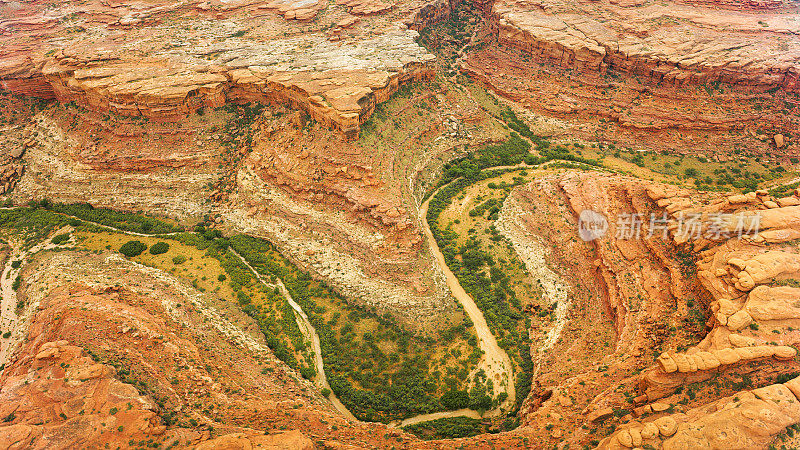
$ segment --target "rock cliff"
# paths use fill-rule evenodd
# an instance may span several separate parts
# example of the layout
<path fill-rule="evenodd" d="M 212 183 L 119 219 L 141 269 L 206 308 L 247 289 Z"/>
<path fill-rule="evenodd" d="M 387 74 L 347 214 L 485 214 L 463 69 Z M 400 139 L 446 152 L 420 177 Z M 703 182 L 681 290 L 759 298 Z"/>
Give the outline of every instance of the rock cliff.
<path fill-rule="evenodd" d="M 315 119 L 339 130 L 347 137 L 357 137 L 360 125 L 371 115 L 376 103 L 383 102 L 403 84 L 430 77 L 433 56 L 413 41 L 418 33 L 395 25 L 384 25 L 378 33 L 345 39 L 338 33 L 335 44 L 320 24 L 300 36 L 283 19 L 271 17 L 272 12 L 258 9 L 255 1 L 229 5 L 217 14 L 220 23 L 211 28 L 207 19 L 218 6 L 158 4 L 141 10 L 126 4 L 76 11 L 67 2 L 54 11 L 45 10 L 43 5 L 33 3 L 13 14 L 24 18 L 1 21 L 3 50 L 0 54 L 0 87 L 15 93 L 72 102 L 96 111 L 164 120 L 176 120 L 205 107 L 218 107 L 230 102 L 270 102 L 304 110 Z M 354 6 L 354 13 L 365 14 L 378 11 L 373 7 Z M 287 16 L 295 10 L 270 4 Z M 182 14 L 181 19 L 162 22 L 176 14 Z"/>
<path fill-rule="evenodd" d="M 668 85 L 700 84 L 714 82 L 771 88 L 777 86 L 794 91 L 800 89 L 800 44 L 790 36 L 797 33 L 796 25 L 786 15 L 794 6 L 785 3 L 778 11 L 761 5 L 736 9 L 710 9 L 710 5 L 681 4 L 667 5 L 636 2 L 583 3 L 498 1 L 494 4 L 493 17 L 497 24 L 499 42 L 520 48 L 536 60 L 549 62 L 566 69 L 603 74 L 608 71 L 647 78 Z"/>

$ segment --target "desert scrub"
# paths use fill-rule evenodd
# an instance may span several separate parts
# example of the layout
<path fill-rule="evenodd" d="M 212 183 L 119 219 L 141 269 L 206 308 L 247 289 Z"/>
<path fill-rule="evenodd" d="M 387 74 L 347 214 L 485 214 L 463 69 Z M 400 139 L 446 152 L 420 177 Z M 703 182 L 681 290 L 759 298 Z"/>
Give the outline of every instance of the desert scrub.
<path fill-rule="evenodd" d="M 469 437 L 478 435 L 486 432 L 486 427 L 482 424 L 480 419 L 474 419 L 463 417 L 457 417 L 453 418 L 446 418 L 429 421 L 404 427 L 403 430 L 411 433 L 423 439 L 429 440 L 438 439 L 447 439 Z"/>
<path fill-rule="evenodd" d="M 354 415 L 363 420 L 386 421 L 449 408 L 441 401 L 441 396 L 452 389 L 447 386 L 467 387 L 470 364 L 468 356 L 477 345 L 465 322 L 453 325 L 438 342 L 411 334 L 392 319 L 350 304 L 324 283 L 314 280 L 281 255 L 270 242 L 245 235 L 236 235 L 229 238 L 231 247 L 244 257 L 252 267 L 264 277 L 281 279 L 294 299 L 305 311 L 320 337 L 322 354 L 327 377 L 333 391 Z M 436 348 L 450 345 L 467 346 L 460 360 L 447 351 L 444 362 L 435 357 Z"/>
<path fill-rule="evenodd" d="M 96 208 L 89 204 L 83 203 L 76 204 L 53 204 L 45 205 L 45 209 L 50 209 L 55 212 L 66 215 L 78 217 L 83 220 L 107 226 L 126 231 L 148 234 L 162 234 L 182 231 L 181 229 L 156 218 L 130 213 L 103 208 Z"/>
<path fill-rule="evenodd" d="M 70 222 L 68 218 L 41 208 L 37 203 L 28 207 L 20 207 L 8 210 L 0 210 L 0 227 L 7 229 L 13 229 L 13 233 L 23 239 L 25 245 L 31 245 L 36 242 L 40 242 L 53 232 Z"/>

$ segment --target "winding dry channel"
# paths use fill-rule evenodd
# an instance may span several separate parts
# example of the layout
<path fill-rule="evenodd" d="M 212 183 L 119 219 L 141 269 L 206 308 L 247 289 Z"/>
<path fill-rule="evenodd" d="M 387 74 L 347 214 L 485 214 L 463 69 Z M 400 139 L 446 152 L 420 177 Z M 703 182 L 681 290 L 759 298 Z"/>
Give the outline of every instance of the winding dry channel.
<path fill-rule="evenodd" d="M 495 409 L 483 413 L 470 409 L 463 409 L 422 414 L 390 423 L 390 426 L 401 427 L 443 418 L 465 417 L 477 419 L 499 415 L 505 406 L 513 404 L 516 398 L 513 380 L 513 367 L 507 354 L 500 348 L 490 330 L 481 311 L 459 283 L 455 276 L 449 269 L 425 219 L 430 199 L 422 205 L 420 210 L 425 234 L 437 263 L 445 275 L 448 286 L 456 299 L 461 303 L 475 327 L 480 347 L 484 353 L 482 365 L 488 377 L 495 380 L 495 394 L 503 391 L 503 385 L 508 395 L 507 400 Z M 321 390 L 326 388 L 332 392 L 328 397 L 335 409 L 348 419 L 354 421 L 358 420 L 337 397 L 328 383 L 325 373 L 319 336 L 300 305 L 293 299 L 280 278 L 276 278 L 276 283 L 267 282 L 236 250 L 228 249 L 265 285 L 273 288 L 277 287 L 282 295 L 295 312 L 295 318 L 301 331 L 312 347 L 317 373 L 315 383 Z M 16 296 L 10 286 L 14 276 L 21 268 L 12 270 L 9 262 L 2 272 L 2 310 L 9 309 L 6 305 L 15 303 Z M 62 214 L 122 234 L 144 237 L 154 237 L 176 235 L 180 232 L 167 233 L 158 235 L 134 232 L 120 229 L 67 214 Z M 40 244 L 21 254 L 12 255 L 12 259 L 23 259 L 30 254 L 53 247 L 46 239 Z M 8 355 L 11 345 L 6 345 L 2 354 Z"/>
<path fill-rule="evenodd" d="M 328 398 L 336 409 L 348 419 L 354 421 L 358 420 L 337 397 L 329 385 L 325 374 L 320 341 L 318 334 L 299 304 L 294 300 L 280 278 L 276 277 L 276 283 L 267 282 L 247 261 L 247 260 L 232 248 L 228 249 L 256 276 L 259 282 L 271 288 L 277 287 L 284 298 L 294 311 L 297 324 L 304 336 L 311 345 L 314 353 L 316 376 L 315 382 L 320 389 L 328 389 L 330 393 Z M 86 220 L 76 216 L 64 214 L 66 216 L 78 219 L 116 232 L 133 236 L 148 237 L 168 236 L 180 234 L 180 232 L 166 233 L 158 235 L 141 233 L 119 229 L 111 226 Z M 3 293 L 7 287 L 3 284 Z"/>
<path fill-rule="evenodd" d="M 494 410 L 488 412 L 483 416 L 491 416 L 500 414 L 502 408 L 506 405 L 515 404 L 516 396 L 512 363 L 506 352 L 500 348 L 486 321 L 482 312 L 471 297 L 463 288 L 456 277 L 449 268 L 431 231 L 427 219 L 427 214 L 430 201 L 435 197 L 439 190 L 429 197 L 420 207 L 420 214 L 426 239 L 437 263 L 445 276 L 447 285 L 456 299 L 460 302 L 473 324 L 478 338 L 479 346 L 484 353 L 482 363 L 488 378 L 494 380 L 495 394 L 502 392 L 503 384 L 508 395 L 507 399 L 504 403 Z M 454 414 L 446 417 L 462 416 L 465 414 Z"/>
<path fill-rule="evenodd" d="M 272 288 L 277 287 L 282 295 L 295 312 L 295 318 L 301 331 L 306 339 L 311 343 L 315 358 L 316 374 L 315 384 L 322 389 L 328 389 L 330 392 L 328 398 L 338 411 L 350 420 L 354 421 L 358 420 L 346 407 L 338 398 L 328 384 L 324 369 L 324 365 L 321 350 L 321 346 L 319 337 L 305 312 L 302 309 L 294 300 L 286 288 L 281 279 L 276 277 L 277 282 L 273 284 L 266 281 L 262 277 L 238 252 L 230 248 L 229 250 L 239 258 L 243 264 L 247 266 L 256 276 L 261 283 Z"/>

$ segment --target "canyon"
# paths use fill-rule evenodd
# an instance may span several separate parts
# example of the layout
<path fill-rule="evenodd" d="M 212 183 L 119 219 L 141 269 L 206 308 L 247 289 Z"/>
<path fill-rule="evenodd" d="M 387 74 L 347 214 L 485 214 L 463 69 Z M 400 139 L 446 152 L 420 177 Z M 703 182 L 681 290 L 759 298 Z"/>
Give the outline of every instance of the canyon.
<path fill-rule="evenodd" d="M 800 417 L 800 187 L 800 43 L 796 1 L 503 0 L 487 1 L 286 0 L 0 1 L 0 262 L 4 265 L 0 309 L 0 448 L 142 447 L 189 448 L 772 448 L 797 446 Z M 587 210 L 606 227 L 591 240 L 580 234 Z M 122 256 L 121 245 L 136 238 L 147 242 L 142 255 Z M 168 258 L 152 252 L 158 239 L 169 243 Z M 451 195 L 434 217 L 440 193 Z"/>

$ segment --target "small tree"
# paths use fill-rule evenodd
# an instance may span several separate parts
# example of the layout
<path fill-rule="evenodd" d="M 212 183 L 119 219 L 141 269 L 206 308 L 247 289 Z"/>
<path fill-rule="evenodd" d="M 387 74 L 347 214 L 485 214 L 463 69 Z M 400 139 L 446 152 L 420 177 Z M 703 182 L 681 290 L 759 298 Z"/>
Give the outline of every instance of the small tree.
<path fill-rule="evenodd" d="M 149 250 L 151 254 L 156 255 L 162 254 L 167 252 L 169 249 L 169 244 L 165 242 L 157 242 L 151 246 Z"/>
<path fill-rule="evenodd" d="M 134 257 L 139 255 L 148 249 L 147 245 L 137 240 L 133 240 L 123 244 L 120 248 L 120 253 L 128 257 Z"/>
<path fill-rule="evenodd" d="M 51 242 L 56 245 L 60 245 L 68 241 L 70 237 L 69 233 L 64 233 L 56 235 L 52 238 Z"/>

